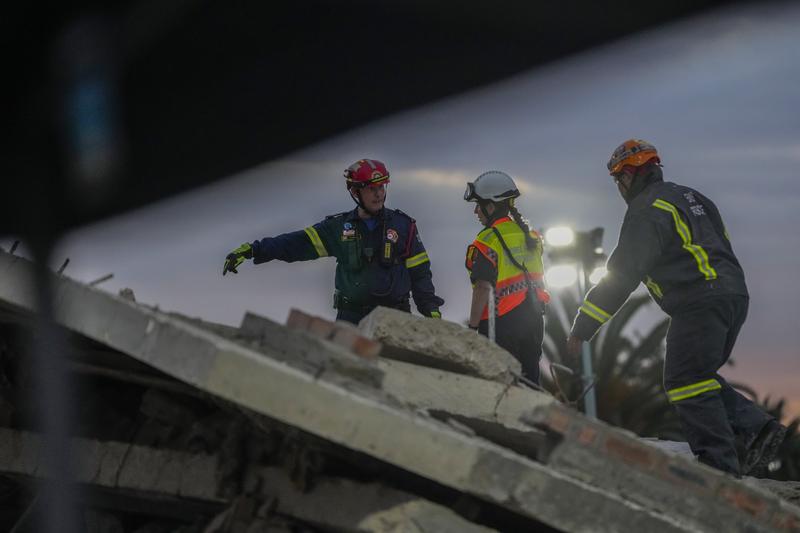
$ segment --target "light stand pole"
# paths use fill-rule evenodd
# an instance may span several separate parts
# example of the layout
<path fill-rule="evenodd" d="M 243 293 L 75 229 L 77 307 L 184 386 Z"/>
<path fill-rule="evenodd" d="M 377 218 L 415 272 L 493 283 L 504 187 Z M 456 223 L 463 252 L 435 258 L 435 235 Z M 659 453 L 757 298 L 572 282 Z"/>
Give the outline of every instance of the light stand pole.
<path fill-rule="evenodd" d="M 594 377 L 593 375 L 591 345 L 590 341 L 582 342 L 582 351 L 581 355 L 582 363 L 582 380 L 584 389 L 591 384 Z M 597 414 L 595 390 L 593 384 L 584 397 L 584 410 L 586 415 L 590 418 L 597 419 Z M 588 275 L 586 265 L 581 260 L 578 279 L 579 291 L 581 298 L 585 297 L 586 291 L 589 285 Z"/>
<path fill-rule="evenodd" d="M 550 258 L 557 266 L 551 270 L 555 276 L 555 271 L 559 265 L 577 265 L 570 268 L 573 275 L 577 270 L 577 276 L 571 276 L 564 277 L 560 270 L 558 276 L 550 281 L 557 287 L 565 287 L 573 284 L 577 278 L 579 294 L 579 301 L 585 299 L 586 293 L 589 288 L 592 269 L 596 269 L 600 261 L 604 261 L 606 257 L 603 252 L 602 245 L 603 228 L 598 227 L 586 232 L 577 232 L 568 227 L 559 226 L 551 228 L 544 232 L 546 242 L 555 248 L 549 252 Z M 593 381 L 592 354 L 590 342 L 583 342 L 581 355 L 582 385 L 582 391 L 586 391 L 584 398 L 584 412 L 588 417 L 596 419 L 597 415 L 596 393 Z"/>

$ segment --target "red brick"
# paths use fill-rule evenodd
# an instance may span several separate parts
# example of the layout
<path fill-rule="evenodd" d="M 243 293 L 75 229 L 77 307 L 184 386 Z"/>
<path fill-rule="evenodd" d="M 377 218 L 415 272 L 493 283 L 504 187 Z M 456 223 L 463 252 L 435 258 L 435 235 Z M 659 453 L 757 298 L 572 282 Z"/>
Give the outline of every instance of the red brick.
<path fill-rule="evenodd" d="M 777 510 L 772 517 L 771 524 L 776 530 L 791 532 L 800 532 L 800 519 L 796 516 L 781 510 Z"/>
<path fill-rule="evenodd" d="M 358 336 L 353 347 L 353 351 L 362 357 L 371 358 L 376 358 L 380 353 L 382 348 L 382 344 L 373 340 L 362 336 Z"/>
<path fill-rule="evenodd" d="M 757 517 L 762 516 L 769 507 L 769 502 L 755 493 L 731 486 L 723 486 L 720 490 L 720 494 L 728 503 L 749 514 Z"/>
<path fill-rule="evenodd" d="M 305 331 L 309 329 L 310 324 L 313 317 L 299 310 L 295 309 L 291 309 L 286 323 L 287 327 L 294 329 L 297 329 Z"/>
<path fill-rule="evenodd" d="M 314 335 L 326 339 L 330 339 L 332 336 L 336 328 L 335 323 L 323 319 L 318 317 L 312 317 L 308 329 L 309 332 Z"/>
<path fill-rule="evenodd" d="M 612 435 L 608 435 L 605 442 L 605 449 L 610 455 L 619 459 L 627 464 L 646 469 L 651 469 L 657 462 L 657 458 L 658 450 L 647 445 L 625 439 L 618 438 Z"/>
<path fill-rule="evenodd" d="M 587 426 L 581 428 L 577 436 L 578 442 L 584 445 L 592 445 L 597 439 L 598 433 L 597 429 L 592 427 Z"/>
<path fill-rule="evenodd" d="M 369 358 L 375 358 L 381 350 L 381 344 L 377 342 L 359 335 L 358 332 L 349 327 L 337 325 L 334 330 L 332 341 L 337 344 L 349 350 L 362 357 Z"/>
<path fill-rule="evenodd" d="M 563 434 L 565 434 L 570 425 L 572 415 L 563 408 L 554 406 L 550 408 L 547 420 L 547 424 L 551 430 Z"/>

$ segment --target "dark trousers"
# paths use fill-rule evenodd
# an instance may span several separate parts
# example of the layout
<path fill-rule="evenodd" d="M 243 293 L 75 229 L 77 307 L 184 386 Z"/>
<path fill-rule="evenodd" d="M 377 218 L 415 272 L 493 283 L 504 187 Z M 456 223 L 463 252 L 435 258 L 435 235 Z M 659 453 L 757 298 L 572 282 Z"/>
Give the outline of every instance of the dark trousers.
<path fill-rule="evenodd" d="M 381 303 L 376 305 L 356 307 L 346 308 L 338 308 L 337 313 L 336 320 L 340 320 L 349 322 L 358 325 L 361 320 L 379 305 L 396 309 L 411 313 L 410 304 L 407 299 L 402 301 L 393 303 Z"/>
<path fill-rule="evenodd" d="M 740 472 L 740 464 L 736 451 L 735 438 L 740 438 L 746 445 L 750 444 L 761 429 L 772 417 L 730 386 L 718 373 L 719 368 L 728 360 L 739 332 L 746 318 L 749 299 L 743 296 L 717 296 L 698 304 L 693 304 L 673 314 L 668 334 L 664 373 L 664 387 L 677 411 L 690 447 L 703 463 L 738 476 Z"/>
<path fill-rule="evenodd" d="M 507 351 L 520 362 L 523 376 L 537 384 L 540 382 L 540 373 L 539 364 L 542 352 L 544 321 L 542 314 L 536 311 L 530 301 L 527 300 L 504 315 L 496 318 L 495 331 L 495 342 Z M 479 332 L 484 335 L 488 335 L 488 320 L 482 320 L 479 326 Z"/>

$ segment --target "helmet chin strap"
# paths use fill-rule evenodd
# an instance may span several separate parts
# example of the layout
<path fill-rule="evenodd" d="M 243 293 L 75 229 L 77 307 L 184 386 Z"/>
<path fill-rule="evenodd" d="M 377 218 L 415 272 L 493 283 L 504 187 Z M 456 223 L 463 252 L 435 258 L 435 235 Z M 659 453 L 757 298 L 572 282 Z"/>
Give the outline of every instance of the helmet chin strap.
<path fill-rule="evenodd" d="M 503 208 L 503 204 L 496 202 L 492 202 L 495 208 L 491 216 L 487 211 L 486 206 L 490 202 L 478 202 L 478 206 L 486 219 L 485 227 L 490 227 L 497 220 L 508 214 L 508 210 Z M 513 205 L 513 198 L 509 203 L 509 207 Z"/>
<path fill-rule="evenodd" d="M 482 202 L 478 202 L 479 207 L 486 220 L 485 226 L 487 227 L 491 226 L 492 222 L 493 222 L 492 217 L 487 211 L 486 209 L 486 205 L 489 205 Z"/>
<path fill-rule="evenodd" d="M 621 193 L 627 205 L 646 187 L 651 183 L 663 179 L 659 164 L 654 166 L 643 166 L 637 167 L 628 186 L 623 185 L 625 191 Z"/>
<path fill-rule="evenodd" d="M 371 216 L 377 216 L 381 210 L 379 210 L 376 212 L 371 211 L 365 206 L 361 197 L 360 190 L 356 188 L 354 192 L 351 196 L 358 207 L 360 208 Z M 385 196 L 384 198 L 384 205 L 385 203 Z"/>
<path fill-rule="evenodd" d="M 631 199 L 632 199 L 630 195 L 631 191 L 635 178 L 633 178 L 628 186 L 624 184 L 626 183 L 620 182 L 619 185 L 622 190 L 620 191 L 623 198 L 626 203 L 630 203 Z"/>

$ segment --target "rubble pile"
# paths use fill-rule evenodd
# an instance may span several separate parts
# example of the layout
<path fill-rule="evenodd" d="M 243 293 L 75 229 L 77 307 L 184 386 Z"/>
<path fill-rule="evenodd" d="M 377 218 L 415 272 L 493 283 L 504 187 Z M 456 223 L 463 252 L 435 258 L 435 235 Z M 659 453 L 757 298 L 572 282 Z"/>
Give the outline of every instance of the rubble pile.
<path fill-rule="evenodd" d="M 516 360 L 481 337 L 454 324 L 378 309 L 357 328 L 292 311 L 285 326 L 248 312 L 238 329 L 167 313 L 54 274 L 55 316 L 69 341 L 67 352 L 79 412 L 69 449 L 86 532 L 183 533 L 361 531 L 398 532 L 583 531 L 800 531 L 795 487 L 773 482 L 739 481 L 566 408 L 549 395 L 519 384 Z M 25 519 L 26 512 L 36 501 L 37 481 L 46 475 L 40 457 L 42 435 L 32 421 L 30 401 L 37 395 L 26 362 L 35 298 L 29 283 L 31 266 L 26 260 L 0 251 L 0 443 L 0 529 L 9 531 Z"/>

